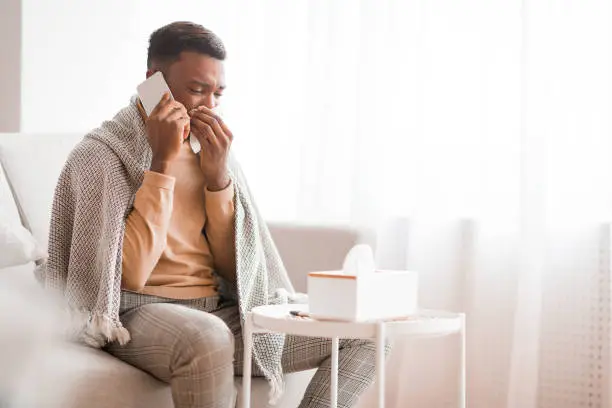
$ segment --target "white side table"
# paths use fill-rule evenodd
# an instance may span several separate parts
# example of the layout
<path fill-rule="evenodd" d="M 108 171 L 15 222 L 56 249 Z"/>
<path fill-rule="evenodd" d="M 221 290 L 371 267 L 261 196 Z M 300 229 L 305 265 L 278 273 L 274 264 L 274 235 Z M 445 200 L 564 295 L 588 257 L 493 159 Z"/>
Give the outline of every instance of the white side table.
<path fill-rule="evenodd" d="M 302 336 L 330 338 L 332 342 L 331 393 L 331 408 L 337 408 L 338 362 L 339 338 L 362 339 L 374 339 L 376 343 L 376 364 L 378 387 L 378 408 L 385 408 L 385 345 L 387 338 L 399 336 L 422 337 L 436 337 L 456 333 L 460 333 L 461 348 L 460 369 L 458 375 L 459 398 L 458 408 L 466 408 L 466 345 L 465 314 L 426 310 L 421 310 L 419 314 L 408 319 L 398 321 L 358 322 L 322 321 L 291 316 L 290 311 L 308 312 L 308 305 L 274 305 L 257 307 L 247 316 L 244 331 L 243 400 L 242 408 L 250 408 L 253 333 L 275 332 Z"/>

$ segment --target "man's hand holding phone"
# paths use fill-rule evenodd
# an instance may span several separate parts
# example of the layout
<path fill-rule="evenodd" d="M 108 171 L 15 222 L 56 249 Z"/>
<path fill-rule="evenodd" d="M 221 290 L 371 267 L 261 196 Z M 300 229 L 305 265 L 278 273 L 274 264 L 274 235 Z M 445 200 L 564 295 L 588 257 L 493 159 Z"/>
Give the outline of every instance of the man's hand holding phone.
<path fill-rule="evenodd" d="M 159 173 L 166 173 L 169 165 L 178 155 L 183 142 L 190 133 L 190 118 L 185 107 L 182 104 L 171 98 L 170 93 L 165 93 L 160 101 L 147 118 L 145 123 L 148 140 L 152 150 L 153 156 L 150 170 Z"/>
<path fill-rule="evenodd" d="M 191 121 L 191 131 L 193 136 L 196 136 L 202 148 L 200 152 L 200 166 L 205 178 L 207 182 L 207 188 L 212 191 L 217 191 L 225 188 L 229 185 L 230 181 L 227 168 L 228 158 L 233 136 L 231 132 L 221 118 L 210 109 L 204 106 L 201 106 L 190 111 Z"/>

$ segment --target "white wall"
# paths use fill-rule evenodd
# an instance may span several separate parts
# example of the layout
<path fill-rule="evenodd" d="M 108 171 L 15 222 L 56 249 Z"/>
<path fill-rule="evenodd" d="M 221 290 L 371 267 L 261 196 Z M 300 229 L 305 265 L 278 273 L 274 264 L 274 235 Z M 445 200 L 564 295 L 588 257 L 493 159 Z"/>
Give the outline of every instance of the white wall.
<path fill-rule="evenodd" d="M 38 0 L 23 0 L 22 131 L 34 132 L 83 131 L 96 126 L 103 120 L 111 117 L 118 109 L 126 104 L 138 81 L 145 75 L 146 47 L 147 37 L 134 24 L 138 17 L 137 2 L 112 0 L 99 1 L 59 0 L 50 1 Z"/>
<path fill-rule="evenodd" d="M 110 118 L 122 107 L 126 105 L 138 84 L 145 78 L 148 37 L 154 29 L 175 20 L 190 20 L 198 22 L 214 30 L 210 22 L 215 21 L 219 27 L 224 21 L 213 1 L 192 0 L 176 2 L 137 0 L 21 0 L 23 5 L 22 131 L 33 132 L 84 131 L 99 125 L 101 121 Z"/>
<path fill-rule="evenodd" d="M 197 22 L 214 31 L 222 38 L 228 50 L 226 73 L 228 85 L 223 104 L 223 111 L 235 136 L 234 150 L 239 156 L 245 171 L 256 167 L 260 177 L 250 177 L 253 191 L 266 190 L 270 180 L 282 184 L 285 179 L 298 180 L 298 161 L 301 138 L 288 138 L 294 123 L 304 123 L 304 110 L 283 108 L 282 113 L 272 116 L 285 101 L 307 93 L 308 54 L 309 18 L 306 2 L 230 0 L 179 0 L 172 2 L 161 0 L 21 0 L 23 11 L 21 102 L 21 131 L 38 133 L 87 132 L 112 116 L 128 103 L 137 86 L 145 77 L 148 39 L 152 31 L 172 21 L 185 20 Z M 285 193 L 293 198 L 293 202 L 279 200 L 273 195 L 259 206 L 279 219 L 292 219 L 297 208 L 297 184 L 290 182 Z M 261 161 L 261 157 L 269 156 L 272 147 L 285 153 L 274 161 Z M 280 14 L 286 18 L 272 18 Z M 241 151 L 250 153 L 241 157 Z M 284 168 L 282 175 L 277 171 Z"/>
<path fill-rule="evenodd" d="M 0 132 L 14 132 L 19 131 L 20 125 L 20 109 L 21 105 L 20 88 L 21 66 L 21 0 L 0 0 L 0 7 L 0 118 Z"/>

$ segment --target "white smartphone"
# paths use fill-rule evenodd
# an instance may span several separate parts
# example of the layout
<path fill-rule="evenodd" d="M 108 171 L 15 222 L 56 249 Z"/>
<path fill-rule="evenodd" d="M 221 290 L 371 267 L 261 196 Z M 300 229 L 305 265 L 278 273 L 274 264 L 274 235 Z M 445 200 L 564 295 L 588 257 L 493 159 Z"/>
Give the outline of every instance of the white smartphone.
<path fill-rule="evenodd" d="M 137 86 L 137 92 L 146 113 L 148 117 L 161 99 L 164 93 L 169 93 L 172 98 L 172 95 L 170 89 L 165 80 L 162 73 L 158 71 Z"/>

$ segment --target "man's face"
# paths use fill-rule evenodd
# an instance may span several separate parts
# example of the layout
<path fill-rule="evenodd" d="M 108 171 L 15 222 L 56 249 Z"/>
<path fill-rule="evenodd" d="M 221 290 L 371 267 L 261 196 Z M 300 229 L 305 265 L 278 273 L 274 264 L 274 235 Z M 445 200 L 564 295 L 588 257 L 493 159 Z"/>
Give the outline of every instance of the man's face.
<path fill-rule="evenodd" d="M 212 109 L 218 106 L 225 86 L 225 82 L 223 62 L 219 60 L 206 55 L 194 52 L 182 52 L 179 59 L 171 64 L 164 71 L 164 76 L 171 90 L 173 96 L 176 100 L 184 105 L 188 111 L 202 105 Z M 151 70 L 147 74 L 148 77 L 156 71 Z"/>

